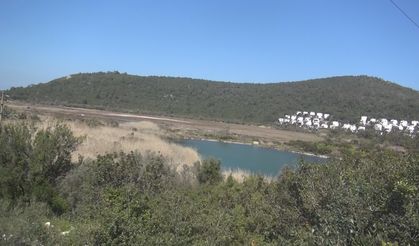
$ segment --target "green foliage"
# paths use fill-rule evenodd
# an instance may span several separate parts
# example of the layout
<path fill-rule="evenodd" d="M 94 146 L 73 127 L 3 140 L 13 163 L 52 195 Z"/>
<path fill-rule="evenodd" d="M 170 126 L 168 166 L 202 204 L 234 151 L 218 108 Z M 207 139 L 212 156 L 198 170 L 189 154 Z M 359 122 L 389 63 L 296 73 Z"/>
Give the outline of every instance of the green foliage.
<path fill-rule="evenodd" d="M 60 213 L 64 212 L 67 206 L 56 190 L 56 185 L 59 179 L 65 176 L 73 166 L 71 162 L 71 154 L 75 149 L 80 140 L 73 136 L 72 132 L 65 125 L 57 124 L 46 129 L 37 130 L 32 126 L 24 124 L 18 124 L 16 125 L 8 124 L 0 128 L 0 198 L 7 198 L 14 202 L 21 200 L 29 201 L 34 197 L 35 199 L 46 202 L 52 207 L 55 212 Z"/>
<path fill-rule="evenodd" d="M 294 140 L 287 142 L 288 145 L 299 148 L 305 152 L 316 154 L 325 155 L 327 155 L 331 153 L 333 149 L 331 145 L 326 142 L 309 142 L 298 140 Z"/>
<path fill-rule="evenodd" d="M 324 164 L 302 163 L 296 170 L 284 169 L 276 180 L 268 181 L 259 176 L 250 176 L 240 183 L 229 177 L 224 181 L 220 174 L 220 162 L 213 160 L 206 160 L 189 169 L 198 182 L 186 183 L 182 175 L 172 169 L 169 162 L 159 154 L 119 153 L 102 155 L 93 160 L 82 160 L 67 171 L 68 154 L 77 142 L 65 127 L 55 126 L 42 131 L 36 131 L 28 125 L 9 125 L 1 128 L 0 137 L 0 185 L 0 236 L 4 234 L 6 238 L 1 243 L 23 245 L 51 244 L 58 245 L 271 245 L 416 245 L 419 235 L 419 155 L 415 153 L 403 154 L 383 150 L 350 151 L 341 159 Z M 45 227 L 45 221 L 50 221 L 54 227 Z"/>
<path fill-rule="evenodd" d="M 201 184 L 215 184 L 219 183 L 222 179 L 221 170 L 221 165 L 220 161 L 212 159 L 208 159 L 210 160 L 204 160 L 201 165 L 199 162 L 197 168 L 198 172 L 197 176 L 198 180 Z"/>
<path fill-rule="evenodd" d="M 289 114 L 300 110 L 330 113 L 337 119 L 343 120 L 358 121 L 361 115 L 379 118 L 381 117 L 412 120 L 419 118 L 419 93 L 411 89 L 404 88 L 395 84 L 376 78 L 364 76 L 350 76 L 326 78 L 292 83 L 251 84 L 218 82 L 185 78 L 161 77 L 146 77 L 115 73 L 86 73 L 73 75 L 69 78 L 60 78 L 45 84 L 34 85 L 26 88 L 12 88 L 7 92 L 13 99 L 39 103 L 58 104 L 156 114 L 173 115 L 198 118 L 240 122 L 271 123 L 284 114 Z"/>

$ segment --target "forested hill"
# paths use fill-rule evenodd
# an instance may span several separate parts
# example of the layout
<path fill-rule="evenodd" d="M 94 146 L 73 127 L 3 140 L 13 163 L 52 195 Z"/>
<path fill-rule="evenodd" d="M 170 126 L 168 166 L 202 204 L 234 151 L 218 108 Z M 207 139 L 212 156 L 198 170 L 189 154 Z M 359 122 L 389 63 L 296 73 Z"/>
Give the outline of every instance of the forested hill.
<path fill-rule="evenodd" d="M 401 119 L 419 119 L 419 92 L 377 78 L 365 76 L 347 76 L 292 82 L 261 84 L 219 82 L 186 78 L 143 76 L 137 76 L 112 72 L 106 72 L 77 74 L 57 79 L 47 83 L 34 85 L 24 88 L 11 88 L 7 93 L 14 99 L 37 103 L 91 107 L 126 111 L 138 113 L 147 113 L 220 120 L 240 122 L 269 123 L 286 113 L 291 113 L 298 110 L 322 112 L 333 114 L 335 119 L 346 120 L 358 120 L 361 115 Z"/>

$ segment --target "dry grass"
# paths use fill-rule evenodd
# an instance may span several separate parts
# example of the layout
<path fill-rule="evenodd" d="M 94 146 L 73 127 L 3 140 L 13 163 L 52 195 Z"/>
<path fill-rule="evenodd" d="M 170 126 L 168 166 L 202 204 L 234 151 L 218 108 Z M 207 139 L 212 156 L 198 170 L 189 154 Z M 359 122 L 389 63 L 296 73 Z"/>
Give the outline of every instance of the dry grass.
<path fill-rule="evenodd" d="M 148 121 L 130 122 L 122 123 L 117 127 L 106 126 L 106 123 L 96 127 L 91 127 L 85 122 L 78 120 L 66 120 L 62 122 L 67 125 L 76 137 L 85 137 L 82 143 L 72 155 L 73 161 L 77 161 L 80 154 L 85 158 L 95 159 L 99 154 L 103 154 L 123 151 L 124 152 L 136 151 L 142 154 L 146 154 L 152 152 L 162 154 L 177 171 L 180 174 L 184 177 L 185 181 L 192 183 L 195 177 L 191 168 L 195 162 L 201 161 L 201 158 L 195 149 L 168 142 L 165 138 L 170 134 L 166 130 L 162 129 L 156 124 Z M 238 182 L 242 182 L 253 174 L 248 171 L 240 169 L 230 169 L 221 171 L 225 180 L 230 176 Z M 58 120 L 54 117 L 40 116 L 40 120 L 36 125 L 38 129 L 44 129 L 48 127 L 53 127 Z M 274 178 L 265 175 L 264 179 L 269 182 Z M 14 121 L 6 121 L 9 123 L 14 123 Z"/>
<path fill-rule="evenodd" d="M 224 170 L 223 169 L 222 174 L 224 178 L 225 179 L 226 179 L 230 176 L 235 180 L 240 183 L 244 181 L 245 179 L 246 178 L 250 176 L 252 174 L 249 172 L 241 169 L 237 169 L 231 170 L 233 169 L 227 169 L 229 170 Z"/>
<path fill-rule="evenodd" d="M 230 176 L 235 180 L 238 182 L 242 183 L 244 180 L 252 175 L 252 173 L 248 171 L 240 169 L 229 169 L 221 171 L 223 176 L 225 180 L 226 179 Z M 273 181 L 273 177 L 267 176 L 263 176 L 265 180 L 269 182 Z"/>
<path fill-rule="evenodd" d="M 90 127 L 83 122 L 77 121 L 65 121 L 64 123 L 70 127 L 76 137 L 85 137 L 83 142 L 73 154 L 74 161 L 80 155 L 86 158 L 90 158 L 94 159 L 98 154 L 101 154 L 124 151 L 123 152 L 137 151 L 143 154 L 150 152 L 155 152 L 163 155 L 177 169 L 181 169 L 183 165 L 191 166 L 195 162 L 200 160 L 198 153 L 193 149 L 169 142 L 164 140 L 165 132 L 159 128 L 156 124 L 147 121 L 123 123 L 116 127 L 104 126 Z M 41 120 L 40 127 L 43 128 L 52 125 L 55 120 L 51 118 L 45 118 Z"/>

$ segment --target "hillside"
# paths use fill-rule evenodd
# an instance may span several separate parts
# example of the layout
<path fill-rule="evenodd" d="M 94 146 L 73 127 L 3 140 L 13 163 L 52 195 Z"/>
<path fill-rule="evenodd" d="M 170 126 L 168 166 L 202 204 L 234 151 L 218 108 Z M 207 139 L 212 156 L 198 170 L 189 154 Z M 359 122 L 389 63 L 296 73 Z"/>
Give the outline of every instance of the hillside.
<path fill-rule="evenodd" d="M 47 83 L 34 85 L 24 88 L 12 88 L 7 92 L 13 99 L 36 103 L 102 108 L 125 111 L 179 116 L 240 122 L 267 123 L 275 121 L 281 115 L 301 110 L 331 113 L 335 119 L 357 121 L 361 115 L 403 119 L 419 119 L 419 92 L 377 78 L 365 76 L 347 76 L 292 82 L 261 84 L 219 82 L 186 78 L 164 77 L 149 76 L 149 77 L 121 74 L 117 72 L 77 74 L 57 79 Z"/>

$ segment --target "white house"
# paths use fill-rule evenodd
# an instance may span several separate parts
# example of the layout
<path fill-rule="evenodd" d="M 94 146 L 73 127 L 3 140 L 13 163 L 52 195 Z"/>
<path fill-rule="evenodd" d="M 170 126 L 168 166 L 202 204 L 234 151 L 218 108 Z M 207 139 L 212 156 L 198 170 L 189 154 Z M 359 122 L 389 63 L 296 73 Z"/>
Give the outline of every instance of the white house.
<path fill-rule="evenodd" d="M 278 122 L 281 124 L 285 123 L 284 122 L 284 118 L 278 118 Z"/>
<path fill-rule="evenodd" d="M 390 133 L 392 131 L 393 125 L 391 124 L 386 124 L 388 125 L 384 125 L 384 130 L 388 133 Z"/>
<path fill-rule="evenodd" d="M 361 116 L 360 124 L 365 126 L 367 122 L 367 116 Z"/>
<path fill-rule="evenodd" d="M 411 125 L 412 126 L 409 126 L 406 128 L 407 132 L 408 130 L 411 135 L 415 130 L 415 126 Z"/>
<path fill-rule="evenodd" d="M 375 123 L 374 128 L 376 131 L 380 131 L 380 133 L 383 129 L 383 125 L 378 123 L 379 124 L 376 124 Z"/>
<path fill-rule="evenodd" d="M 389 133 L 394 130 L 402 132 L 409 133 L 413 138 L 419 130 L 419 121 L 415 120 L 411 121 L 411 125 L 409 124 L 410 122 L 406 120 L 401 120 L 393 119 L 389 120 L 385 118 L 378 119 L 374 118 L 368 119 L 368 116 L 361 116 L 359 123 L 353 125 L 348 123 L 343 124 L 338 121 L 331 121 L 330 123 L 326 120 L 332 115 L 323 113 L 311 111 L 296 111 L 296 113 L 292 115 L 285 114 L 283 118 L 278 118 L 279 125 L 290 124 L 295 125 L 299 127 L 313 128 L 318 129 L 318 128 L 325 129 L 336 129 L 340 127 L 345 130 L 350 131 L 354 133 L 362 131 L 366 131 L 367 128 L 372 128 L 376 131 L 380 133 L 381 135 L 386 132 Z"/>
<path fill-rule="evenodd" d="M 350 124 L 344 124 L 342 127 L 342 129 L 347 130 L 349 130 L 351 126 Z"/>
<path fill-rule="evenodd" d="M 299 125 L 303 125 L 304 123 L 304 118 L 303 117 L 299 117 L 297 118 L 297 122 Z"/>
<path fill-rule="evenodd" d="M 331 125 L 330 126 L 331 129 L 335 129 L 339 127 L 339 125 L 340 125 L 338 121 L 333 121 Z"/>

